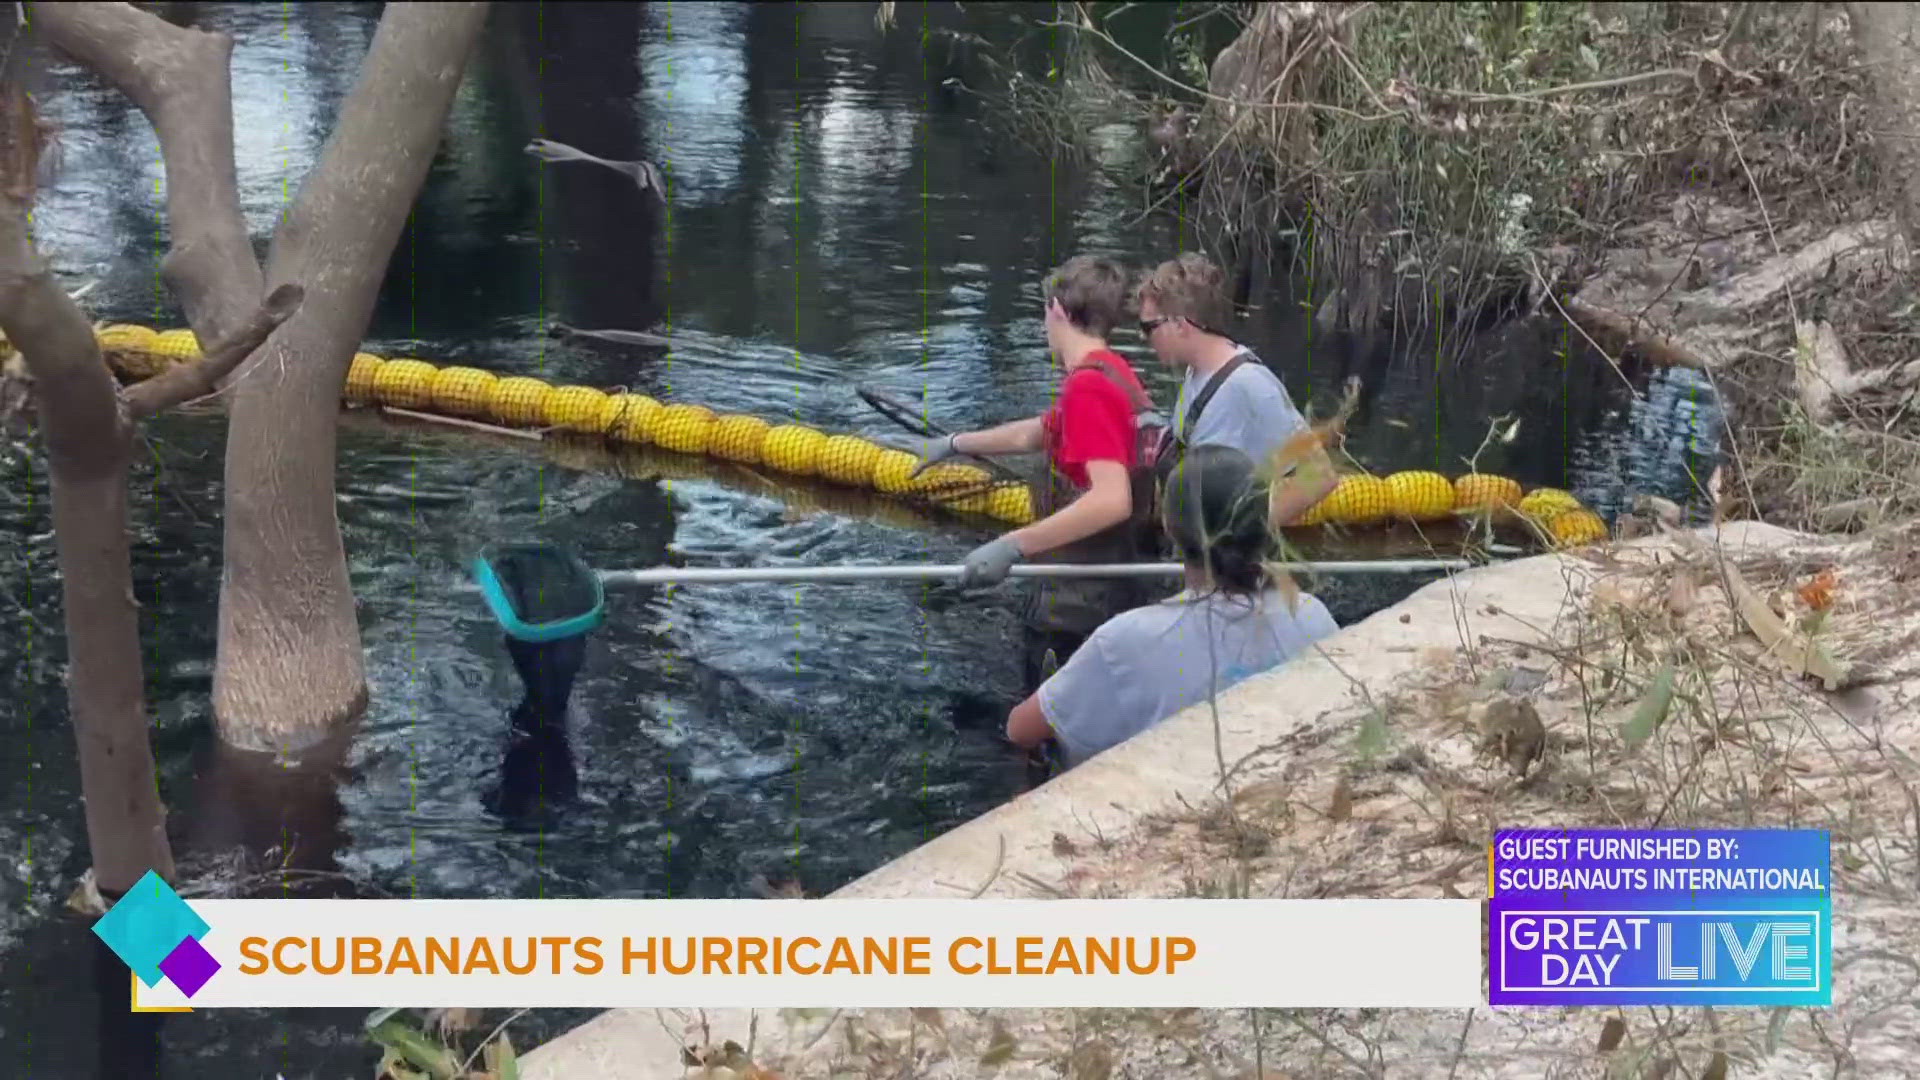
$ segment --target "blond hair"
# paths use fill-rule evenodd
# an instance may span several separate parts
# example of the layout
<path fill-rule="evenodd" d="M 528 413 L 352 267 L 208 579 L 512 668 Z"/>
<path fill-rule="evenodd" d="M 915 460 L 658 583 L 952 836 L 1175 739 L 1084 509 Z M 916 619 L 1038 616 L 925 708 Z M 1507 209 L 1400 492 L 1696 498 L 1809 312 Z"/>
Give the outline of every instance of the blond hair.
<path fill-rule="evenodd" d="M 1147 300 L 1152 300 L 1160 315 L 1181 317 L 1211 332 L 1223 333 L 1231 313 L 1225 287 L 1224 274 L 1218 266 L 1204 256 L 1196 253 L 1184 253 L 1177 258 L 1162 263 L 1144 277 L 1135 289 L 1133 301 L 1137 309 Z"/>
<path fill-rule="evenodd" d="M 1059 301 L 1069 321 L 1077 328 L 1095 337 L 1106 338 L 1128 317 L 1128 273 L 1117 261 L 1103 256 L 1081 255 L 1070 259 L 1051 273 L 1042 286 L 1047 302 Z"/>

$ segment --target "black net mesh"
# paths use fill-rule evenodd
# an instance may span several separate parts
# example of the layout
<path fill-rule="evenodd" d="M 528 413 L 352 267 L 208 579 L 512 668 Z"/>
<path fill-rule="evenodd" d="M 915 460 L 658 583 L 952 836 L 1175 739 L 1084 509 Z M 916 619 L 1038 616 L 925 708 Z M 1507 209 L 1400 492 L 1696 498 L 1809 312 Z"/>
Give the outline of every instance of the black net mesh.
<path fill-rule="evenodd" d="M 529 545 L 506 548 L 490 555 L 487 560 L 520 621 L 535 625 L 556 622 L 586 614 L 596 605 L 595 578 L 592 570 L 564 551 L 546 546 Z"/>

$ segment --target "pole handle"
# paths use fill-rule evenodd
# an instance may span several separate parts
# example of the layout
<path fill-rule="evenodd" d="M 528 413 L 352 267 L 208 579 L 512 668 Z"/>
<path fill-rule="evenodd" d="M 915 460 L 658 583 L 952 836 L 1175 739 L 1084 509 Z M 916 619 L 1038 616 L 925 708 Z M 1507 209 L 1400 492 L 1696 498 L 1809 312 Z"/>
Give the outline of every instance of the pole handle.
<path fill-rule="evenodd" d="M 948 580 L 958 578 L 964 569 L 960 564 L 910 564 L 902 565 L 867 565 L 768 567 L 668 567 L 600 571 L 603 586 L 612 589 L 667 584 L 800 583 L 896 580 Z M 1128 564 L 1017 564 L 1010 569 L 1011 577 L 1106 578 L 1129 577 L 1177 577 L 1184 573 L 1183 563 L 1168 562 Z M 1306 562 L 1283 564 L 1291 572 L 1332 574 L 1437 572 L 1470 569 L 1474 564 L 1464 559 L 1415 559 Z"/>

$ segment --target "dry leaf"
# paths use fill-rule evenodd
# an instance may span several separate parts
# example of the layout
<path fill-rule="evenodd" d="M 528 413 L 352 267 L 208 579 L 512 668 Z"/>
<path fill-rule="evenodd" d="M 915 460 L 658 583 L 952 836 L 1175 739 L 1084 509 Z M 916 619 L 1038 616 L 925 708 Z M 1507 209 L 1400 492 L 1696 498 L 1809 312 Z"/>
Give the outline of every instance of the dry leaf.
<path fill-rule="evenodd" d="M 1674 575 L 1670 587 L 1667 605 L 1670 613 L 1676 617 L 1683 617 L 1697 605 L 1697 586 L 1692 574 L 1684 569 Z"/>
<path fill-rule="evenodd" d="M 926 1007 L 914 1007 L 909 1010 L 911 1016 L 946 1038 L 947 1034 L 943 1018 L 939 1009 Z"/>
<path fill-rule="evenodd" d="M 991 1033 L 988 1044 L 979 1059 L 979 1064 L 988 1067 L 1002 1065 L 1013 1058 L 1018 1045 L 1001 1020 L 995 1019 L 992 1024 Z"/>
<path fill-rule="evenodd" d="M 1747 582 L 1731 562 L 1726 562 L 1724 570 L 1737 607 L 1748 626 L 1766 647 L 1768 654 L 1785 663 L 1796 674 L 1812 675 L 1820 679 L 1829 691 L 1839 690 L 1847 681 L 1849 674 L 1821 643 L 1796 635 Z"/>
<path fill-rule="evenodd" d="M 75 914 L 97 918 L 104 915 L 107 910 L 107 906 L 97 887 L 91 866 L 83 874 L 66 901 L 66 907 Z"/>
<path fill-rule="evenodd" d="M 1103 1043 L 1091 1042 L 1081 1046 L 1072 1053 L 1067 1072 L 1068 1080 L 1108 1080 L 1113 1070 L 1112 1056 Z"/>
<path fill-rule="evenodd" d="M 1348 821 L 1352 815 L 1352 795 L 1350 785 L 1347 779 L 1343 777 L 1337 782 L 1333 792 L 1328 817 L 1334 821 Z"/>
<path fill-rule="evenodd" d="M 1651 736 L 1666 719 L 1671 709 L 1677 672 L 1675 663 L 1669 659 L 1662 667 L 1622 729 L 1622 737 L 1629 753 Z"/>
<path fill-rule="evenodd" d="M 1707 491 L 1712 512 L 1712 523 L 1717 527 L 1725 521 L 1725 506 L 1722 493 L 1723 488 L 1724 466 L 1716 466 L 1708 481 Z"/>
<path fill-rule="evenodd" d="M 481 1014 L 480 1010 L 456 1007 L 428 1011 L 427 1018 L 428 1025 L 435 1030 L 443 1040 L 454 1034 L 470 1031 L 478 1025 Z"/>
<path fill-rule="evenodd" d="M 1796 589 L 1796 593 L 1807 606 L 1815 611 L 1824 611 L 1832 605 L 1832 594 L 1835 584 L 1834 571 L 1830 568 L 1822 571 L 1812 579 Z"/>
<path fill-rule="evenodd" d="M 1603 1054 L 1613 1052 L 1620 1044 L 1625 1034 L 1625 1025 L 1623 1020 L 1618 1017 L 1612 1017 L 1605 1022 L 1597 1044 L 1597 1051 Z"/>
<path fill-rule="evenodd" d="M 1641 495 L 1633 503 L 1634 512 L 1647 514 L 1668 527 L 1677 528 L 1683 523 L 1683 513 L 1680 507 L 1671 501 L 1657 496 Z"/>
<path fill-rule="evenodd" d="M 1505 697 L 1476 705 L 1477 716 L 1475 722 L 1480 734 L 1480 748 L 1484 751 L 1491 751 L 1501 758 L 1516 776 L 1524 776 L 1534 762 L 1544 756 L 1547 740 L 1547 733 L 1537 711 L 1531 703 L 1523 698 Z"/>

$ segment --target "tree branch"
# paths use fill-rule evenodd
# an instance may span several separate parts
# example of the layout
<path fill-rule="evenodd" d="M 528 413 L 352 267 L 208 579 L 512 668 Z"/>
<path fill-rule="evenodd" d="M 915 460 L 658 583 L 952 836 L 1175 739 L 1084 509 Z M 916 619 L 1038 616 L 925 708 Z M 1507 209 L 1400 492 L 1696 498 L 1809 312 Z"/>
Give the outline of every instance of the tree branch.
<path fill-rule="evenodd" d="M 6 212 L 0 214 L 0 302 L 0 328 L 20 354 L 33 379 L 51 469 L 89 475 L 111 468 L 117 462 L 123 422 L 117 411 L 113 376 L 101 357 L 86 317 L 56 281 L 44 260 L 33 248 L 19 204 L 7 200 Z"/>
<path fill-rule="evenodd" d="M 35 384 L 50 465 L 55 472 L 88 477 L 109 472 L 120 463 L 119 450 L 127 433 L 118 409 L 113 376 L 103 361 L 89 323 L 73 297 L 60 287 L 47 263 L 32 243 L 29 220 L 36 173 L 46 134 L 24 91 L 11 82 L 0 88 L 0 331 L 19 353 Z"/>
<path fill-rule="evenodd" d="M 549 163 L 580 162 L 598 164 L 618 172 L 633 180 L 642 191 L 650 191 L 657 199 L 666 200 L 657 169 L 647 160 L 628 161 L 616 161 L 602 158 L 568 145 L 536 137 L 525 148 L 526 153 Z"/>
<path fill-rule="evenodd" d="M 305 298 L 303 286 L 288 282 L 276 288 L 266 299 L 248 323 L 239 328 L 226 340 L 206 351 L 202 359 L 172 368 L 129 389 L 125 397 L 131 417 L 138 420 L 211 392 L 248 357 L 254 353 L 278 327 L 296 312 Z"/>
<path fill-rule="evenodd" d="M 247 322 L 265 285 L 240 208 L 236 178 L 230 72 L 232 40 L 228 35 L 184 28 L 123 3 L 33 3 L 28 16 L 48 42 L 116 87 L 140 108 L 154 128 L 162 151 L 172 246 L 162 263 L 162 275 L 182 304 L 190 326 L 202 341 L 224 341 Z"/>

